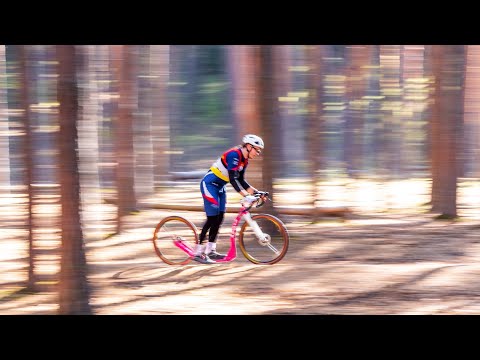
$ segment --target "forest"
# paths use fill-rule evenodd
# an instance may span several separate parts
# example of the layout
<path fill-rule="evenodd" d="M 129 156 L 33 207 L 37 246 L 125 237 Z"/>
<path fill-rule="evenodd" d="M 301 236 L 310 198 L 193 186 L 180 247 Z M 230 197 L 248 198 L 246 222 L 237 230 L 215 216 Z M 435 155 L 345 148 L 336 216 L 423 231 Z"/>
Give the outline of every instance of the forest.
<path fill-rule="evenodd" d="M 243 134 L 252 133 L 263 137 L 266 145 L 261 157 L 249 166 L 248 180 L 272 194 L 266 210 L 280 216 L 296 215 L 315 223 L 326 217 L 345 217 L 351 214 L 431 214 L 437 221 L 480 218 L 480 46 L 471 45 L 5 45 L 0 47 L 0 250 L 15 248 L 13 258 L 20 258 L 21 268 L 4 267 L 6 286 L 28 292 L 42 291 L 42 283 L 51 283 L 58 296 L 58 314 L 93 314 L 86 245 L 90 239 L 105 239 L 125 231 L 127 216 L 143 211 L 146 198 L 167 203 L 175 191 L 197 190 L 200 179 L 221 152 L 241 142 Z M 43 261 L 56 263 L 46 274 L 39 270 Z"/>

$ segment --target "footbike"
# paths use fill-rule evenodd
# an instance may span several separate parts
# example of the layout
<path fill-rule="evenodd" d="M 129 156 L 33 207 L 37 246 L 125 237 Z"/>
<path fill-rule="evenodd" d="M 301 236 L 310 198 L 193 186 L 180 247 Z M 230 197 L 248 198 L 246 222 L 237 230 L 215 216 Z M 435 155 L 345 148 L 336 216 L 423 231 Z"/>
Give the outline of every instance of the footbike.
<path fill-rule="evenodd" d="M 223 259 L 214 260 L 218 263 L 230 262 L 237 257 L 236 232 L 241 220 L 245 220 L 238 233 L 238 243 L 240 250 L 246 259 L 255 264 L 270 265 L 277 263 L 286 255 L 289 243 L 289 237 L 287 229 L 283 222 L 276 217 L 269 214 L 251 214 L 250 210 L 253 206 L 257 208 L 262 206 L 268 198 L 268 192 L 246 196 L 240 201 L 241 207 L 237 216 L 233 221 L 230 236 L 230 248 Z M 194 254 L 195 244 L 199 243 L 197 227 L 189 220 L 180 216 L 168 216 L 160 221 L 154 230 L 153 243 L 155 251 L 162 261 L 170 265 L 184 265 L 190 262 Z"/>

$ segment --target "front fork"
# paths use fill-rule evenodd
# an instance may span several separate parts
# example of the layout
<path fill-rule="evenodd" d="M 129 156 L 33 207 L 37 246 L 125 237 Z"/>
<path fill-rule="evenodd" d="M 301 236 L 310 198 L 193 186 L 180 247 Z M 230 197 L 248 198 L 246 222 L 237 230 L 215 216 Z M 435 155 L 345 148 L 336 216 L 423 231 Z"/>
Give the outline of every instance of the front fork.
<path fill-rule="evenodd" d="M 262 243 L 266 242 L 266 238 L 265 235 L 260 228 L 257 223 L 257 222 L 252 219 L 250 213 L 246 213 L 242 216 L 244 216 L 245 220 L 250 226 L 253 230 L 259 241 Z"/>

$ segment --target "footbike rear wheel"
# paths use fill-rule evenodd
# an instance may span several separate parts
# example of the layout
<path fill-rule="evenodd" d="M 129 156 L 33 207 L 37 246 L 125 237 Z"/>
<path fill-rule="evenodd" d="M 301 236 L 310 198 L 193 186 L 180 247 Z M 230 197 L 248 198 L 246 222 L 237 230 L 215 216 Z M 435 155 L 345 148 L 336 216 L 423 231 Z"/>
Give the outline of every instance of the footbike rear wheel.
<path fill-rule="evenodd" d="M 191 259 L 189 255 L 175 245 L 173 240 L 182 240 L 187 245 L 193 249 L 198 242 L 198 232 L 196 226 L 191 221 L 179 216 L 170 216 L 161 220 L 155 228 L 153 238 L 153 243 L 156 254 L 159 256 L 161 260 L 170 265 L 184 265 L 190 262 Z"/>
<path fill-rule="evenodd" d="M 286 227 L 283 222 L 274 216 L 267 214 L 257 214 L 250 217 L 256 222 L 265 236 L 265 239 L 259 239 L 247 221 L 244 223 L 239 233 L 239 247 L 246 259 L 255 264 L 271 265 L 277 263 L 286 255 L 289 244 L 289 235 Z"/>

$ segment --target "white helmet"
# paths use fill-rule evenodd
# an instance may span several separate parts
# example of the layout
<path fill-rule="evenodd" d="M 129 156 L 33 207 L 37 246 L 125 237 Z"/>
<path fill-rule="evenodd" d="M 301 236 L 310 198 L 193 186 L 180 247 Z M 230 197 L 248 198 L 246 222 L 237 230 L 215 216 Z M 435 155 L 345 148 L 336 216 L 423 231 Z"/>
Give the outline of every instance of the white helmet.
<path fill-rule="evenodd" d="M 243 144 L 250 144 L 259 148 L 264 149 L 264 143 L 262 139 L 258 136 L 253 134 L 246 134 L 242 139 Z"/>

